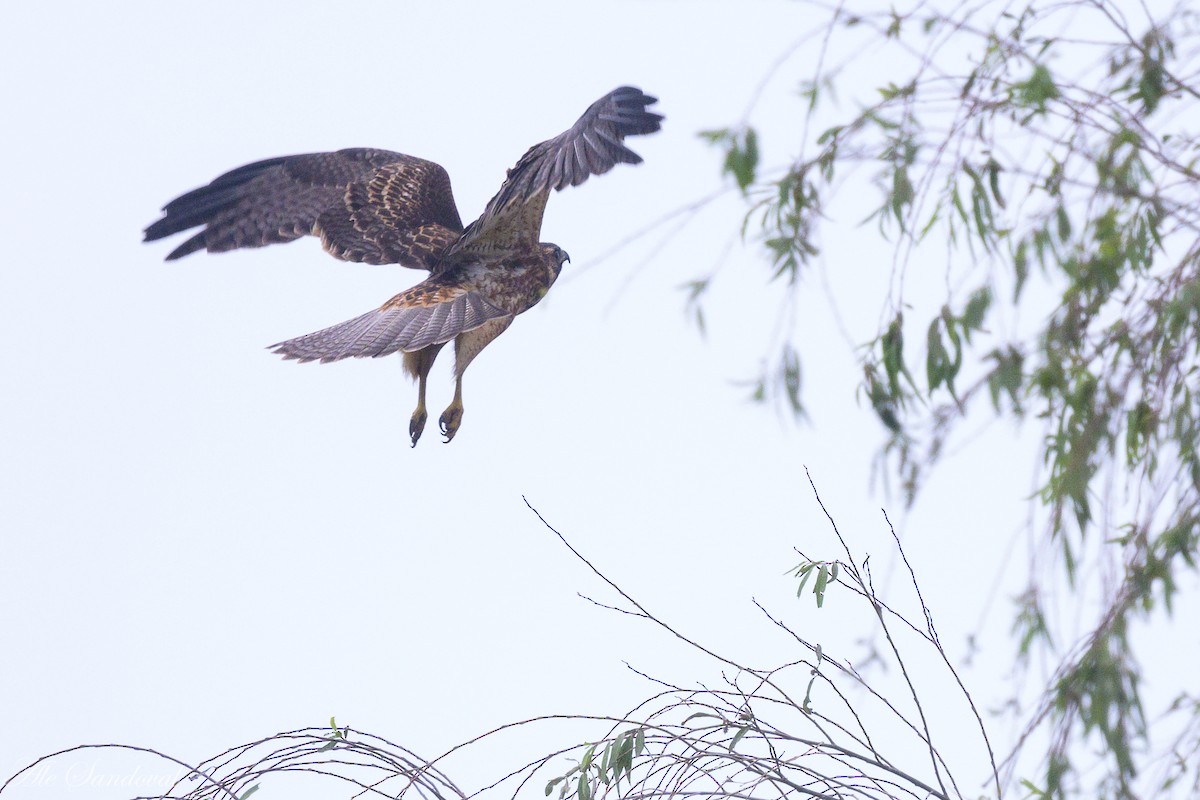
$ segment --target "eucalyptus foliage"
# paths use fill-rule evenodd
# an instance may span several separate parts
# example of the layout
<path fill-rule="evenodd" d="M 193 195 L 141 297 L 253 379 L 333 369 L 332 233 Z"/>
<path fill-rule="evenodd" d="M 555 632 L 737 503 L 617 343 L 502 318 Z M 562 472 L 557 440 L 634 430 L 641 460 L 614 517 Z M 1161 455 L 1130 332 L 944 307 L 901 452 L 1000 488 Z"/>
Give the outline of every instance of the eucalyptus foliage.
<path fill-rule="evenodd" d="M 832 21 L 801 48 L 819 60 L 801 87 L 802 129 L 761 130 L 747 124 L 703 134 L 724 153 L 723 166 L 749 204 L 744 233 L 759 240 L 780 293 L 807 291 L 805 272 L 819 257 L 833 199 L 874 197 L 852 220 L 892 241 L 898 273 L 875 335 L 862 344 L 860 397 L 884 426 L 882 455 L 912 501 L 947 442 L 973 414 L 995 414 L 1044 429 L 1037 497 L 1045 512 L 1044 550 L 1055 569 L 1033 576 L 1016 612 L 1015 631 L 1020 659 L 1050 653 L 1057 664 L 1026 732 L 1050 742 L 1040 776 L 1029 776 L 1029 791 L 1056 798 L 1077 791 L 1123 797 L 1197 786 L 1200 738 L 1196 698 L 1183 693 L 1165 713 L 1179 715 L 1169 740 L 1151 737 L 1139 686 L 1144 670 L 1130 641 L 1130 628 L 1173 603 L 1182 573 L 1195 572 L 1200 529 L 1200 15 L 1183 4 L 1172 9 L 1104 0 L 1034 3 L 910 4 L 910 8 L 863 15 L 850 3 L 828 9 Z M 1046 609 L 1048 586 L 1077 587 L 1084 566 L 1100 561 L 1117 574 L 1086 637 L 1066 642 Z M 803 409 L 799 378 L 804 342 L 786 342 L 758 382 L 756 398 L 781 394 L 798 414 Z M 917 318 L 907 295 L 930 286 L 948 286 L 942 308 Z M 766 170 L 759 154 L 771 139 L 800 143 L 783 170 Z M 873 64 L 876 92 L 856 104 L 847 94 Z M 1103 770 L 1080 777 L 1090 753 L 1099 751 Z M 1040 322 L 1030 329 L 1013 323 L 1019 309 Z M 690 286 L 692 304 L 701 302 L 707 283 Z M 831 64 L 839 51 L 854 57 Z"/>

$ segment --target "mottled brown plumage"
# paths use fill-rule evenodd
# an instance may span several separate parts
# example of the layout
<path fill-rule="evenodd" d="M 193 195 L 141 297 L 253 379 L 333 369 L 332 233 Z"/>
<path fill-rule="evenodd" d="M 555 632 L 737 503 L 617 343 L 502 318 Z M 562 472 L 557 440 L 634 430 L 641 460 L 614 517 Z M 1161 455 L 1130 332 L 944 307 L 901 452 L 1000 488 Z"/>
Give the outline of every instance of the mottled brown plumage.
<path fill-rule="evenodd" d="M 659 131 L 662 116 L 645 109 L 657 100 L 632 87 L 620 87 L 592 104 L 570 129 L 529 149 L 508 173 L 507 179 L 476 221 L 463 229 L 446 171 L 433 162 L 390 151 L 363 148 L 269 159 L 239 167 L 165 205 L 162 217 L 145 229 L 146 242 L 203 226 L 167 256 L 170 261 L 202 249 L 215 252 L 291 241 L 305 235 L 318 236 L 327 252 L 340 259 L 375 264 L 393 263 L 431 271 L 428 279 L 386 301 L 380 308 L 326 329 L 271 346 L 285 358 L 322 362 L 403 352 L 405 368 L 418 380 L 418 404 L 409 424 L 414 447 L 426 423 L 425 393 L 428 374 L 443 344 L 455 340 L 455 398 L 440 419 L 447 442 L 454 437 L 462 417 L 462 375 L 470 361 L 515 319 L 545 296 L 568 257 L 557 245 L 539 242 L 542 217 L 550 191 L 576 185 L 621 163 L 639 164 L 642 159 L 623 144 L 624 137 Z"/>

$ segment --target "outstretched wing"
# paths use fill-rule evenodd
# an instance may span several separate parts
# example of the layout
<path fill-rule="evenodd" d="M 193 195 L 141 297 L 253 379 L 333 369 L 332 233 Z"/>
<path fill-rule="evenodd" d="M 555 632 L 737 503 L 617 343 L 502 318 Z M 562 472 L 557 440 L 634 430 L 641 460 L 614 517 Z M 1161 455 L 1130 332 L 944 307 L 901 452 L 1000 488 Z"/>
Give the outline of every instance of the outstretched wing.
<path fill-rule="evenodd" d="M 492 304 L 477 293 L 458 286 L 440 285 L 426 281 L 392 298 L 380 308 L 334 326 L 271 346 L 271 350 L 289 359 L 328 362 L 351 357 L 381 357 L 400 351 L 410 352 L 450 341 L 461 333 L 475 329 L 492 319 L 511 316 L 508 312 Z"/>
<path fill-rule="evenodd" d="M 291 241 L 305 235 L 319 235 L 326 250 L 339 259 L 371 263 L 398 263 L 411 267 L 430 269 L 462 232 L 462 224 L 454 202 L 447 171 L 433 162 L 385 150 L 358 148 L 338 151 L 273 158 L 239 167 L 165 205 L 162 217 L 145 229 L 145 241 L 152 241 L 199 226 L 203 228 L 166 256 L 171 261 L 202 249 L 215 252 Z"/>
<path fill-rule="evenodd" d="M 472 223 L 452 251 L 471 251 L 490 252 L 532 246 L 538 242 L 545 203 L 550 191 L 582 184 L 589 176 L 603 174 L 619 163 L 637 164 L 644 160 L 622 143 L 626 136 L 650 134 L 659 130 L 663 116 L 646 109 L 658 100 L 633 87 L 620 87 L 593 103 L 572 127 L 558 136 L 531 147 L 508 173 L 506 180 L 478 220 Z"/>

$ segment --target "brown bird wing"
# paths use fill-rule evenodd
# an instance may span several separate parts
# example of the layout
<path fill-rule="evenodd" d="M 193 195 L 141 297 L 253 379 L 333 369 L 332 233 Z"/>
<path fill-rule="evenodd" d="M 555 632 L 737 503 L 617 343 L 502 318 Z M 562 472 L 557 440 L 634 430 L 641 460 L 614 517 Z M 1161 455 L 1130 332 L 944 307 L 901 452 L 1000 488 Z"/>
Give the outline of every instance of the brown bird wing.
<path fill-rule="evenodd" d="M 558 136 L 531 147 L 508 173 L 506 180 L 478 220 L 472 223 L 451 251 L 495 252 L 533 246 L 538 242 L 545 203 L 550 191 L 581 184 L 590 176 L 605 173 L 618 163 L 639 164 L 643 159 L 623 144 L 625 136 L 650 134 L 659 130 L 663 116 L 645 109 L 657 99 L 634 87 L 620 87 L 593 103 L 572 127 Z"/>
<path fill-rule="evenodd" d="M 378 309 L 331 327 L 271 346 L 271 350 L 289 359 L 328 362 L 351 357 L 381 357 L 400 351 L 410 352 L 450 341 L 460 334 L 478 328 L 491 319 L 512 316 L 509 312 L 494 305 L 475 292 L 459 286 L 441 284 L 434 277 L 392 298 Z"/>
<path fill-rule="evenodd" d="M 358 148 L 269 159 L 239 167 L 167 203 L 162 218 L 145 228 L 145 241 L 154 241 L 198 226 L 204 227 L 166 256 L 171 261 L 201 249 L 217 252 L 291 241 L 305 235 L 319 235 L 326 250 L 339 259 L 371 263 L 398 263 L 409 267 L 430 269 L 463 230 L 446 171 L 433 162 L 385 150 Z"/>

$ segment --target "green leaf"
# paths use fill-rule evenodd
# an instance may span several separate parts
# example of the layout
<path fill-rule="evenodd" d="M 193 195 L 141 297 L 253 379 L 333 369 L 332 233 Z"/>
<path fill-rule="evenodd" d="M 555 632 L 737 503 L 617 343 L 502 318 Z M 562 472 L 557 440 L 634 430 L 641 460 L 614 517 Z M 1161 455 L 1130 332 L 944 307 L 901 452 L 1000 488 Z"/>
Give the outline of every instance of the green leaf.
<path fill-rule="evenodd" d="M 817 140 L 818 144 L 824 145 L 833 140 L 835 140 L 844 129 L 844 126 L 838 125 L 827 129 L 820 134 Z"/>
<path fill-rule="evenodd" d="M 1070 238 L 1072 229 L 1070 219 L 1064 207 L 1060 204 L 1055 210 L 1058 237 L 1061 242 L 1066 243 Z"/>
<path fill-rule="evenodd" d="M 891 13 L 891 21 L 885 31 L 885 38 L 898 39 L 901 33 L 902 18 L 893 10 Z"/>
<path fill-rule="evenodd" d="M 989 159 L 985 167 L 988 176 L 989 186 L 994 198 L 1001 209 L 1005 208 L 1005 202 L 1003 197 L 1000 192 L 998 178 L 1002 168 L 998 162 L 993 159 Z"/>
<path fill-rule="evenodd" d="M 829 574 L 827 566 L 823 564 L 818 568 L 818 574 L 814 588 L 814 595 L 815 593 L 817 607 L 821 608 L 823 605 Z"/>
<path fill-rule="evenodd" d="M 943 343 L 940 333 L 941 318 L 934 318 L 929 327 L 927 337 L 927 379 L 929 390 L 933 391 L 949 378 L 948 369 L 950 362 L 950 356 Z"/>
<path fill-rule="evenodd" d="M 256 784 L 247 790 L 247 791 L 240 795 L 239 800 L 245 800 L 255 793 L 260 788 L 258 784 Z"/>
<path fill-rule="evenodd" d="M 614 749 L 620 740 L 619 736 L 618 739 L 607 742 L 602 754 L 602 758 L 599 767 L 599 774 L 601 781 L 607 785 L 607 774 L 609 770 L 610 762 Z"/>
<path fill-rule="evenodd" d="M 700 131 L 697 135 L 712 144 L 717 144 L 728 140 L 733 137 L 730 129 L 712 129 L 708 130 Z"/>
<path fill-rule="evenodd" d="M 1020 395 L 1024 381 L 1023 366 L 1024 359 L 1021 353 L 1010 346 L 1005 351 L 995 350 L 988 356 L 997 363 L 988 376 L 988 386 L 994 408 L 997 412 L 1001 411 L 1000 398 L 1002 392 L 1008 394 L 1014 410 L 1019 416 L 1021 412 Z"/>
<path fill-rule="evenodd" d="M 979 69 L 975 68 L 971 72 L 960 93 L 960 99 L 965 99 L 971 92 L 979 76 Z"/>
<path fill-rule="evenodd" d="M 990 288 L 984 286 L 972 294 L 962 315 L 963 331 L 968 341 L 970 340 L 970 331 L 982 330 L 984 318 L 991 304 L 992 296 Z"/>
<path fill-rule="evenodd" d="M 1126 429 L 1126 453 L 1127 463 L 1132 466 L 1140 463 L 1151 440 L 1156 422 L 1152 409 L 1144 399 L 1138 402 L 1127 414 Z"/>
<path fill-rule="evenodd" d="M 1164 78 L 1165 73 L 1161 62 L 1156 59 L 1147 59 L 1142 62 L 1141 74 L 1138 81 L 1137 90 L 1133 95 L 1134 99 L 1141 100 L 1144 113 L 1148 115 L 1154 112 L 1158 106 L 1161 99 L 1166 92 Z"/>
<path fill-rule="evenodd" d="M 784 346 L 781 359 L 782 367 L 782 379 L 785 397 L 789 404 L 792 413 L 796 416 L 801 416 L 805 413 L 801 399 L 801 370 L 798 353 L 789 343 Z"/>
<path fill-rule="evenodd" d="M 812 692 L 817 679 L 820 675 L 819 667 L 823 659 L 822 645 L 818 644 L 815 649 L 815 663 L 811 670 L 810 677 L 801 706 L 801 710 L 807 714 L 812 713 Z"/>
<path fill-rule="evenodd" d="M 800 580 L 797 590 L 797 597 L 801 596 L 807 582 L 813 573 L 813 568 L 817 565 L 814 563 L 809 563 L 802 567 L 797 573 Z"/>
<path fill-rule="evenodd" d="M 726 128 L 701 131 L 698 135 L 712 145 L 725 147 L 725 158 L 722 170 L 724 174 L 731 174 L 744 194 L 747 188 L 753 183 L 759 159 L 758 136 L 755 128 L 747 127 L 738 131 Z"/>
<path fill-rule="evenodd" d="M 711 278 L 704 278 L 690 281 L 682 285 L 680 288 L 684 289 L 687 295 L 687 300 L 692 303 L 708 290 Z"/>
<path fill-rule="evenodd" d="M 901 389 L 899 379 L 900 375 L 908 373 L 903 358 L 903 341 L 902 318 L 901 314 L 897 313 L 881 340 L 883 364 L 894 396 L 900 394 Z"/>
<path fill-rule="evenodd" d="M 903 432 L 903 427 L 897 413 L 899 403 L 897 398 L 878 378 L 875 365 L 869 364 L 864 367 L 864 382 L 869 401 L 878 418 L 892 433 L 898 435 Z"/>
<path fill-rule="evenodd" d="M 734 750 L 739 741 L 743 738 L 750 729 L 749 727 L 742 727 L 735 734 L 729 745 L 729 750 Z"/>
<path fill-rule="evenodd" d="M 1014 270 L 1016 279 L 1013 295 L 1013 302 L 1016 303 L 1019 298 L 1028 275 L 1028 241 L 1022 238 L 1015 251 L 1013 257 Z"/>
<path fill-rule="evenodd" d="M 730 138 L 725 163 L 725 171 L 733 176 L 739 188 L 744 194 L 749 186 L 754 182 L 757 167 L 759 160 L 758 135 L 754 128 L 748 127 L 739 134 L 735 134 Z"/>
<path fill-rule="evenodd" d="M 627 774 L 632 773 L 633 749 L 633 738 L 628 735 L 622 738 L 617 754 L 617 761 L 616 770 L 622 770 Z"/>
<path fill-rule="evenodd" d="M 899 87 L 890 82 L 886 87 L 877 89 L 877 90 L 885 101 L 889 101 L 896 98 L 911 96 L 915 91 L 916 86 L 915 82 L 911 82 L 905 86 Z"/>
<path fill-rule="evenodd" d="M 1032 74 L 1026 81 L 1016 84 L 1016 99 L 1019 104 L 1030 108 L 1036 113 L 1045 113 L 1049 101 L 1059 97 L 1060 93 L 1047 67 L 1041 64 L 1036 64 Z"/>
<path fill-rule="evenodd" d="M 905 167 L 899 166 L 893 172 L 892 194 L 890 199 L 891 209 L 898 222 L 903 225 L 903 214 L 906 207 L 911 204 L 914 194 L 914 189 Z"/>

